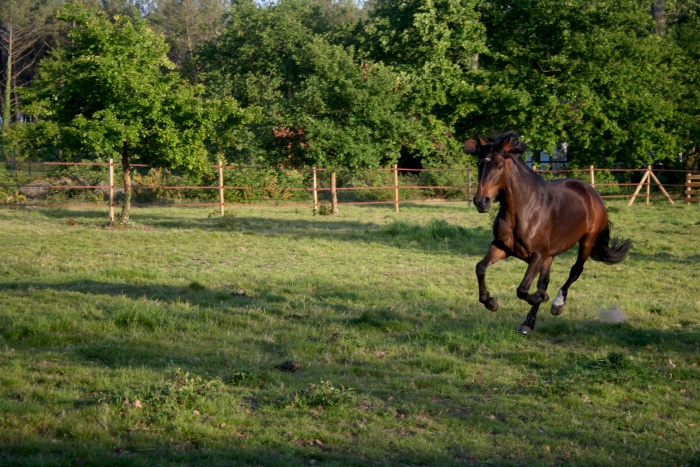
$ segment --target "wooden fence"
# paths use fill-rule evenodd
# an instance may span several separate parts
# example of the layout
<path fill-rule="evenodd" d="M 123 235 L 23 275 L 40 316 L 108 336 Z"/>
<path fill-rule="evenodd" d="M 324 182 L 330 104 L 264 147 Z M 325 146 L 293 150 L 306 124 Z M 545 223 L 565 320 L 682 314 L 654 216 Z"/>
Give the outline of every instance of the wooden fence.
<path fill-rule="evenodd" d="M 439 201 L 434 199 L 401 199 L 400 193 L 409 190 L 460 190 L 463 194 L 459 201 L 470 201 L 476 189 L 476 181 L 471 168 L 461 169 L 409 169 L 399 168 L 395 163 L 391 168 L 377 169 L 381 171 L 390 171 L 392 184 L 380 186 L 338 186 L 336 171 L 315 167 L 304 169 L 311 172 L 311 187 L 257 187 L 225 185 L 224 171 L 229 170 L 241 170 L 240 166 L 227 166 L 220 163 L 210 168 L 217 170 L 217 185 L 205 186 L 134 186 L 134 189 L 187 190 L 209 190 L 218 192 L 218 202 L 178 203 L 174 205 L 181 206 L 216 206 L 220 215 L 225 215 L 226 207 L 245 203 L 227 203 L 225 197 L 227 190 L 304 191 L 311 193 L 311 203 L 276 203 L 285 206 L 309 206 L 317 213 L 322 204 L 319 200 L 319 194 L 325 193 L 330 196 L 330 208 L 334 214 L 338 213 L 340 204 L 393 204 L 394 211 L 398 213 L 401 203 L 410 203 L 432 201 Z M 674 205 L 674 198 L 683 199 L 689 204 L 695 201 L 700 201 L 700 173 L 673 170 L 631 169 L 605 169 L 591 166 L 587 169 L 547 170 L 536 170 L 547 178 L 574 177 L 584 179 L 603 193 L 603 198 L 629 198 L 628 207 L 632 204 L 642 191 L 647 205 L 651 202 L 653 186 L 657 188 L 670 203 Z M 107 185 L 43 185 L 45 189 L 65 190 L 69 189 L 84 190 L 99 190 L 106 193 L 110 219 L 114 220 L 115 196 L 120 187 L 115 185 L 115 163 L 111 160 L 107 163 L 81 163 L 21 162 L 28 166 L 30 171 L 32 166 L 94 166 L 107 168 Z M 460 172 L 467 183 L 463 185 L 431 185 L 425 186 L 400 184 L 399 173 L 414 173 L 437 172 Z M 383 200 L 338 202 L 338 192 L 357 191 L 363 190 L 385 190 L 391 194 L 391 199 Z M 684 183 L 662 183 L 654 172 L 670 174 L 676 177 L 686 173 Z M 0 199 L 0 206 L 36 206 L 42 204 L 4 200 Z M 97 203 L 51 203 L 46 206 L 93 206 Z M 329 172 L 329 186 L 322 186 L 319 182 L 319 173 Z M 621 190 L 633 188 L 635 193 L 623 193 L 606 194 L 610 189 Z M 611 175 L 625 173 L 629 181 L 611 180 Z M 12 188 L 25 189 L 32 185 L 13 185 Z M 133 168 L 149 168 L 141 164 L 133 164 Z M 641 181 L 632 181 L 633 176 L 639 176 L 641 173 Z M 595 174 L 607 174 L 602 181 Z M 672 196 L 665 188 L 670 188 L 676 195 Z M 0 184 L 0 190 L 9 187 Z"/>
<path fill-rule="evenodd" d="M 687 173 L 686 177 L 685 190 L 685 200 L 688 205 L 692 202 L 700 202 L 700 174 Z"/>

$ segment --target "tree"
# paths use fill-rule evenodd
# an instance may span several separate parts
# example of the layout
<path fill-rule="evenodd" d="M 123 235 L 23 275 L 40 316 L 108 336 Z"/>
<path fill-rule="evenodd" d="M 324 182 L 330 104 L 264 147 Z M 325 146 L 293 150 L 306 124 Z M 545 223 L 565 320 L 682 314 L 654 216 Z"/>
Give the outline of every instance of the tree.
<path fill-rule="evenodd" d="M 52 144 L 60 150 L 62 159 L 89 158 L 101 160 L 117 157 L 121 162 L 124 177 L 125 199 L 121 217 L 123 221 L 129 221 L 131 194 L 131 163 L 138 161 L 160 167 L 182 169 L 194 178 L 203 173 L 210 163 L 206 142 L 216 137 L 216 127 L 224 121 L 234 127 L 246 119 L 245 114 L 232 99 L 208 100 L 201 97 L 203 89 L 183 82 L 166 56 L 167 47 L 162 36 L 149 29 L 144 19 L 115 16 L 112 21 L 102 12 L 87 9 L 79 3 L 67 6 L 58 17 L 72 25 L 68 35 L 70 42 L 66 47 L 55 50 L 50 57 L 41 62 L 39 75 L 27 94 L 33 113 L 41 117 L 34 129 L 52 138 Z"/>
<path fill-rule="evenodd" d="M 700 3 L 696 0 L 679 1 L 676 12 L 672 19 L 673 26 L 667 36 L 680 50 L 676 57 L 675 80 L 678 84 L 675 95 L 678 110 L 676 120 L 683 139 L 682 162 L 686 168 L 692 168 L 697 165 L 700 154 Z"/>
<path fill-rule="evenodd" d="M 484 3 L 483 18 L 487 27 L 489 52 L 480 62 L 489 73 L 484 88 L 484 114 L 477 116 L 480 125 L 486 122 L 493 128 L 518 128 L 532 147 L 549 150 L 562 141 L 568 141 L 570 157 L 574 165 L 603 164 L 622 164 L 632 167 L 658 162 L 673 162 L 682 146 L 682 137 L 676 130 L 676 95 L 678 84 L 675 71 L 677 48 L 671 41 L 659 35 L 647 1 L 576 0 L 563 3 L 551 0 L 525 0 L 518 2 L 491 0 Z"/>
<path fill-rule="evenodd" d="M 223 0 L 154 0 L 152 7 L 147 16 L 152 26 L 155 30 L 163 33 L 170 47 L 169 56 L 178 67 L 182 67 L 191 57 L 198 46 L 207 41 L 214 39 L 220 32 L 224 23 L 224 15 L 228 7 L 228 2 Z"/>
<path fill-rule="evenodd" d="M 402 84 L 398 73 L 380 63 L 357 62 L 352 51 L 341 46 L 329 44 L 319 36 L 298 51 L 300 63 L 304 64 L 306 71 L 303 79 L 287 103 L 288 110 L 280 122 L 280 126 L 273 129 L 280 152 L 297 165 L 318 165 L 323 167 L 366 168 L 397 162 L 402 144 L 409 138 L 410 121 L 400 109 L 406 86 Z"/>
<path fill-rule="evenodd" d="M 406 1 L 390 0 L 376 0 L 370 4 L 369 19 L 364 28 L 360 51 L 372 59 L 397 68 L 412 90 L 405 102 L 407 112 L 414 116 L 420 125 L 411 142 L 411 149 L 430 159 L 434 153 L 452 150 L 462 154 L 463 140 L 475 130 L 464 125 L 465 120 L 476 111 L 477 85 L 480 81 L 479 56 L 485 52 L 485 29 L 481 23 L 477 0 L 410 0 Z"/>
<path fill-rule="evenodd" d="M 390 68 L 374 62 L 357 58 L 353 48 L 331 42 L 334 24 L 317 2 L 306 0 L 285 0 L 266 6 L 243 0 L 232 5 L 227 24 L 218 39 L 201 50 L 197 57 L 198 65 L 205 71 L 204 79 L 210 89 L 218 94 L 232 96 L 244 106 L 255 106 L 261 109 L 261 119 L 249 127 L 252 136 L 246 155 L 247 161 L 299 166 L 313 164 L 337 167 L 370 167 L 396 160 L 401 146 L 407 138 L 405 128 L 410 122 L 399 108 L 405 87 L 398 74 Z"/>
<path fill-rule="evenodd" d="M 53 28 L 49 18 L 58 7 L 56 0 L 4 0 L 0 5 L 0 56 L 4 65 L 1 72 L 3 93 L 0 101 L 2 109 L 1 113 L 3 134 L 12 122 L 13 107 L 18 108 L 19 104 L 17 98 L 16 87 L 29 82 L 29 74 L 33 69 L 38 60 L 42 57 L 48 45 L 48 41 Z"/>

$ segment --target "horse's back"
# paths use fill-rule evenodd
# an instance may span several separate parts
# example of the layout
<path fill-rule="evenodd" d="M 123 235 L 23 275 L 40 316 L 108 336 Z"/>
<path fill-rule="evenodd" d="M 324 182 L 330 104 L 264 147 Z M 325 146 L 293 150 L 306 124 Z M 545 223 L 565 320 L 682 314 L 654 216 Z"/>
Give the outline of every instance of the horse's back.
<path fill-rule="evenodd" d="M 553 192 L 554 198 L 560 200 L 564 204 L 563 209 L 569 209 L 577 205 L 585 206 L 589 209 L 604 208 L 604 204 L 600 195 L 592 186 L 582 180 L 574 179 L 561 179 L 549 182 L 549 191 Z"/>
<path fill-rule="evenodd" d="M 593 241 L 604 228 L 607 222 L 607 214 L 600 194 L 590 185 L 583 181 L 575 179 L 562 179 L 549 183 L 548 191 L 553 201 L 552 206 L 554 216 L 557 220 L 557 224 L 560 226 L 558 236 L 568 244 L 573 244 L 586 237 L 591 237 Z"/>

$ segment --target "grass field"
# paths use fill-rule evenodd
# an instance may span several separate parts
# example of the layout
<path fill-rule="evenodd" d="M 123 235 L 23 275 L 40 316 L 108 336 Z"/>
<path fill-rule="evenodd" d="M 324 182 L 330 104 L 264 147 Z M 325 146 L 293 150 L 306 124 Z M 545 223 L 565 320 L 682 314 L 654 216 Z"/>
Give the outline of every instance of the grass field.
<path fill-rule="evenodd" d="M 238 208 L 223 219 L 201 209 L 147 208 L 134 210 L 135 227 L 123 230 L 105 229 L 105 211 L 88 209 L 0 210 L 0 464 L 15 465 L 475 465 L 700 465 L 700 207 L 670 206 L 661 202 L 651 206 L 608 204 L 616 235 L 633 238 L 635 248 L 624 263 L 610 267 L 590 260 L 581 279 L 572 287 L 564 314 L 554 318 L 543 305 L 535 333 L 524 337 L 515 333 L 528 308 L 515 294 L 526 264 L 512 258 L 488 270 L 489 288 L 502 305 L 496 314 L 478 304 L 474 267 L 489 245 L 491 218 L 461 204 L 403 206 L 399 215 L 387 207 L 342 207 L 340 217 L 312 216 L 310 210 L 279 207 Z M 575 256 L 572 251 L 554 260 L 550 295 L 562 285 Z"/>

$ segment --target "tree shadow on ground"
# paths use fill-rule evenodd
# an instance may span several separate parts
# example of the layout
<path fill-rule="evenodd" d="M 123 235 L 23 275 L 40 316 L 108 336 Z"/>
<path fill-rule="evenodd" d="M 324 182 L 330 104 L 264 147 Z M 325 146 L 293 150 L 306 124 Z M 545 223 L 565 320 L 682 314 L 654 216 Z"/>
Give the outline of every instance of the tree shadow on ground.
<path fill-rule="evenodd" d="M 131 215 L 138 225 L 156 229 L 189 229 L 269 236 L 279 236 L 345 242 L 366 242 L 381 243 L 400 248 L 405 248 L 443 254 L 466 255 L 484 255 L 493 238 L 490 227 L 464 227 L 439 219 L 427 220 L 423 223 L 393 219 L 388 223 L 363 222 L 332 217 L 324 218 L 284 218 L 244 215 L 201 217 L 193 218 L 168 216 L 161 213 L 150 212 L 139 215 Z M 41 211 L 48 218 L 87 218 L 96 227 L 101 227 L 106 224 L 96 225 L 93 220 L 100 217 L 93 211 L 73 211 L 58 209 Z M 438 207 L 430 206 L 423 209 L 439 211 Z"/>
<path fill-rule="evenodd" d="M 283 323 L 319 321 L 323 326 L 330 323 L 385 332 L 392 341 L 401 341 L 406 338 L 413 342 L 421 341 L 421 335 L 414 335 L 413 331 L 427 324 L 426 317 L 439 315 L 442 323 L 427 339 L 438 343 L 442 341 L 441 333 L 451 334 L 455 332 L 488 340 L 487 335 L 501 335 L 512 327 L 513 337 L 521 316 L 513 313 L 508 316 L 484 321 L 481 316 L 489 314 L 474 298 L 463 312 L 451 317 L 444 314 L 444 310 L 454 306 L 430 298 L 408 305 L 409 309 L 398 313 L 389 308 L 357 309 L 352 303 L 367 303 L 371 300 L 362 296 L 372 291 L 347 290 L 330 283 L 318 285 L 308 297 L 310 309 L 333 310 L 331 315 L 312 316 L 296 310 L 289 297 L 284 296 L 283 288 L 272 287 L 266 292 L 249 294 L 237 290 L 209 289 L 198 284 L 182 287 L 159 284 L 135 284 L 80 280 L 62 283 L 20 282 L 0 282 L 0 291 L 40 291 L 45 290 L 83 294 L 89 302 L 99 296 L 125 297 L 136 302 L 144 300 L 169 304 L 180 303 L 187 304 L 187 312 L 180 312 L 180 317 L 187 320 L 198 321 L 205 310 L 211 310 L 231 316 L 253 309 L 264 311 L 265 319 L 272 317 Z M 632 350 L 653 347 L 660 350 L 692 355 L 700 354 L 700 327 L 691 323 L 676 328 L 662 329 L 635 326 L 627 322 L 613 323 L 597 320 L 577 320 L 565 317 L 551 317 L 537 327 L 533 338 L 545 340 L 553 345 L 570 345 L 587 347 L 604 340 L 606 344 Z M 178 352 L 157 346 L 145 351 L 150 357 L 144 359 L 155 363 L 158 367 L 167 365 L 175 359 L 183 363 L 193 356 L 184 354 L 176 359 Z M 384 291 L 397 295 L 388 302 L 414 301 L 415 297 L 400 290 L 394 292 Z M 104 349 L 99 345 L 90 345 L 87 352 L 96 355 L 114 355 L 119 354 Z M 129 354 L 128 344 L 110 340 L 108 347 L 124 350 L 124 354 Z M 261 349 L 266 353 L 283 353 L 275 345 L 261 344 Z M 163 351 L 170 356 L 168 362 L 156 354 Z M 132 352 L 127 361 L 143 360 Z M 246 315 L 250 320 L 263 319 L 254 315 Z M 143 326 L 147 329 L 152 325 L 147 322 Z M 431 300 L 436 303 L 427 304 L 425 300 Z"/>

